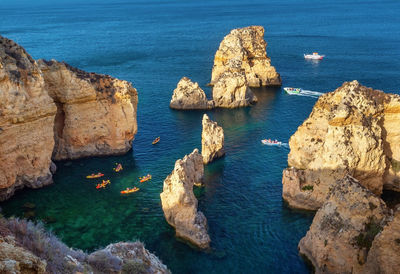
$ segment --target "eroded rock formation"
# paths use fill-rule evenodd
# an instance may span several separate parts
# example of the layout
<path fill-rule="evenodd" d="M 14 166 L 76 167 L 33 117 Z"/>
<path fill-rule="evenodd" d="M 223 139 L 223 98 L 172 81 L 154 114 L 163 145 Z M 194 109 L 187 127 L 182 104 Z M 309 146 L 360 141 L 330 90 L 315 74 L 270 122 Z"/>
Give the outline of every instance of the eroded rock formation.
<path fill-rule="evenodd" d="M 43 76 L 37 64 L 25 50 L 14 42 L 0 35 L 0 201 L 9 198 L 15 190 L 25 186 L 36 188 L 52 183 L 52 175 L 50 169 L 52 164 L 51 156 L 54 145 L 53 128 L 56 107 L 46 90 Z"/>
<path fill-rule="evenodd" d="M 356 81 L 344 83 L 341 87 L 334 91 L 323 95 L 319 98 L 310 115 L 290 139 L 289 143 L 291 151 L 288 157 L 288 163 L 290 168 L 284 171 L 283 180 L 283 197 L 291 206 L 307 209 L 318 209 L 323 203 L 330 188 L 338 180 L 349 174 L 359 180 L 361 184 L 376 194 L 381 194 L 383 187 L 394 190 L 400 190 L 400 171 L 398 163 L 400 159 L 400 130 L 397 125 L 400 120 L 400 96 L 383 92 L 362 86 Z"/>
<path fill-rule="evenodd" d="M 216 107 L 230 108 L 243 107 L 248 106 L 257 102 L 257 98 L 250 89 L 247 82 L 246 77 L 244 73 L 240 71 L 226 71 L 222 73 L 213 87 L 212 93 L 214 102 Z"/>
<path fill-rule="evenodd" d="M 54 127 L 55 141 L 53 156 L 54 160 L 73 159 L 90 156 L 121 154 L 131 149 L 132 141 L 137 131 L 136 115 L 138 98 L 137 92 L 129 82 L 113 78 L 107 75 L 101 75 L 94 73 L 89 73 L 70 66 L 63 62 L 39 60 L 39 64 L 44 76 L 46 89 L 57 105 L 58 109 Z"/>
<path fill-rule="evenodd" d="M 188 77 L 183 77 L 178 83 L 176 88 L 173 92 L 172 98 L 170 102 L 170 107 L 174 109 L 210 109 L 214 107 L 214 104 L 212 100 L 211 101 L 207 100 L 206 94 L 199 86 L 197 82 L 192 82 Z"/>
<path fill-rule="evenodd" d="M 167 222 L 176 229 L 176 235 L 188 241 L 202 249 L 208 248 L 210 244 L 210 238 L 207 232 L 207 220 L 203 213 L 197 209 L 198 202 L 193 192 L 193 185 L 201 182 L 204 175 L 203 159 L 196 148 L 191 154 L 187 155 L 182 159 L 177 160 L 173 171 L 164 181 L 163 191 L 160 196 L 163 211 Z"/>
<path fill-rule="evenodd" d="M 385 203 L 377 196 L 364 187 L 356 180 L 349 176 L 347 176 L 336 184 L 331 191 L 327 200 L 321 208 L 317 211 L 312 224 L 305 237 L 300 241 L 299 246 L 300 253 L 306 256 L 313 264 L 317 273 L 362 273 L 363 267 L 367 259 L 368 252 L 375 237 L 379 233 L 386 222 L 387 214 L 387 209 Z"/>
<path fill-rule="evenodd" d="M 261 26 L 249 26 L 251 27 L 240 28 L 232 30 L 222 41 L 215 55 L 214 64 L 212 71 L 211 84 L 215 85 L 221 77 L 224 72 L 231 70 L 232 58 L 243 70 L 249 86 L 254 87 L 277 85 L 281 85 L 281 79 L 279 75 L 271 64 L 270 59 L 266 53 L 266 48 L 267 44 L 264 39 L 264 28 Z"/>
<path fill-rule="evenodd" d="M 128 82 L 116 79 L 109 76 L 86 72 L 56 61 L 47 62 L 42 60 L 36 61 L 20 46 L 8 39 L 0 36 L 0 201 L 9 198 L 15 190 L 25 186 L 33 188 L 37 188 L 52 183 L 52 173 L 56 168 L 52 160 L 71 159 L 82 157 L 124 153 L 131 148 L 131 143 L 137 130 L 136 114 L 137 102 L 137 92 Z"/>
<path fill-rule="evenodd" d="M 397 210 L 394 215 L 393 219 L 388 225 L 384 227 L 383 231 L 377 235 L 373 242 L 368 254 L 367 262 L 364 267 L 364 273 L 385 274 L 400 273 L 400 210 Z"/>
<path fill-rule="evenodd" d="M 202 121 L 202 149 L 201 153 L 203 158 L 203 163 L 206 164 L 212 161 L 213 159 L 221 157 L 225 154 L 224 147 L 224 132 L 222 127 L 218 126 L 217 122 L 210 120 L 207 114 L 204 114 Z"/>

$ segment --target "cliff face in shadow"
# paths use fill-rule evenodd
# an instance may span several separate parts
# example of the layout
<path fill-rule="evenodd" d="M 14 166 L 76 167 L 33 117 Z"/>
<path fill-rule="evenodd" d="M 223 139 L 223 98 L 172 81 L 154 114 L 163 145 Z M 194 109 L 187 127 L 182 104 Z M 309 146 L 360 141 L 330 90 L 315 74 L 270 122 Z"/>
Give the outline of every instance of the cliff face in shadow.
<path fill-rule="evenodd" d="M 283 197 L 291 206 L 307 209 L 318 209 L 323 203 L 330 187 L 334 185 L 337 180 L 348 174 L 359 180 L 361 184 L 379 196 L 384 188 L 399 190 L 400 176 L 396 161 L 400 158 L 399 130 L 395 121 L 400 118 L 400 96 L 383 92 L 362 86 L 356 81 L 345 83 L 335 91 L 322 95 L 318 100 L 309 116 L 290 139 L 289 144 L 291 150 L 288 157 L 289 168 L 283 172 Z M 305 195 L 298 190 L 305 186 L 314 190 Z"/>
<path fill-rule="evenodd" d="M 20 46 L 8 39 L 0 36 L 0 201 L 11 197 L 15 190 L 24 187 L 38 188 L 48 184 L 52 183 L 52 173 L 56 168 L 52 160 L 71 159 L 83 157 L 124 153 L 130 149 L 132 141 L 137 130 L 136 112 L 138 99 L 137 92 L 130 83 L 107 76 L 83 71 L 53 60 L 49 62 L 41 60 L 37 62 Z"/>

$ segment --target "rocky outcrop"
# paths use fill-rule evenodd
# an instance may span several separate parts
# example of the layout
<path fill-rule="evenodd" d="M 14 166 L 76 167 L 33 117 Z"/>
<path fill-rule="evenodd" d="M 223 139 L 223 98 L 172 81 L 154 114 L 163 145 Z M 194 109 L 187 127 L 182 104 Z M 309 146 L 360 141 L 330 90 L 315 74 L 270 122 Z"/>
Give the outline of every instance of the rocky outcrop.
<path fill-rule="evenodd" d="M 0 35 L 0 201 L 9 198 L 15 190 L 25 186 L 36 188 L 52 183 L 52 175 L 50 169 L 52 165 L 51 156 L 54 144 L 53 129 L 54 119 L 56 112 L 56 107 L 46 90 L 43 76 L 37 64 L 25 50 L 14 42 Z"/>
<path fill-rule="evenodd" d="M 212 93 L 214 102 L 216 107 L 231 108 L 242 107 L 249 106 L 257 102 L 257 98 L 250 89 L 247 82 L 244 72 L 231 70 L 232 71 L 226 71 L 222 73 L 213 87 Z"/>
<path fill-rule="evenodd" d="M 205 115 L 204 113 L 202 123 L 202 148 L 201 152 L 204 164 L 210 163 L 213 159 L 221 157 L 225 154 L 224 147 L 224 132 L 222 127 L 218 126 L 217 122 L 210 120 L 206 113 Z"/>
<path fill-rule="evenodd" d="M 268 86 L 281 86 L 281 79 L 279 75 L 271 64 L 270 59 L 266 53 L 266 48 L 267 44 L 264 39 L 264 28 L 261 26 L 249 26 L 251 27 L 240 28 L 232 30 L 223 40 L 220 44 L 219 48 L 215 55 L 214 64 L 212 71 L 211 84 L 214 85 L 218 82 L 224 72 L 231 70 L 231 65 L 238 62 L 238 66 L 243 70 L 249 86 L 253 87 Z"/>
<path fill-rule="evenodd" d="M 379 234 L 378 234 L 373 242 L 370 250 L 368 254 L 367 263 L 366 263 L 362 272 L 365 273 L 377 273 L 385 274 L 400 273 L 400 210 L 397 210 L 392 221 L 388 225 L 384 227 L 383 231 Z"/>
<path fill-rule="evenodd" d="M 193 185 L 201 182 L 204 175 L 203 159 L 196 148 L 191 154 L 187 155 L 182 159 L 177 160 L 173 171 L 164 181 L 163 191 L 160 196 L 163 211 L 167 222 L 176 229 L 176 235 L 188 241 L 201 249 L 205 249 L 209 247 L 210 243 L 210 238 L 207 232 L 207 222 L 206 218 L 202 212 L 197 210 L 198 202 L 193 192 Z"/>
<path fill-rule="evenodd" d="M 176 88 L 173 92 L 172 98 L 170 102 L 170 107 L 174 109 L 210 109 L 214 107 L 213 101 L 208 101 L 204 91 L 200 88 L 197 82 L 192 82 L 188 77 L 183 77 L 178 83 Z"/>
<path fill-rule="evenodd" d="M 51 96 L 56 103 L 58 109 L 54 125 L 55 143 L 53 155 L 54 160 L 74 159 L 83 157 L 118 154 L 124 153 L 131 149 L 133 138 L 137 131 L 136 115 L 138 98 L 137 92 L 129 82 L 113 78 L 107 75 L 101 75 L 94 73 L 89 73 L 70 66 L 63 62 L 39 60 L 39 65 L 45 80 L 45 86 Z"/>
<path fill-rule="evenodd" d="M 307 209 L 318 209 L 326 199 L 329 188 L 346 175 L 349 174 L 359 180 L 361 184 L 376 194 L 381 194 L 383 187 L 399 191 L 400 177 L 400 169 L 397 163 L 400 159 L 400 131 L 396 123 L 400 120 L 400 95 L 388 94 L 362 86 L 356 81 L 344 83 L 341 87 L 333 92 L 322 95 L 315 105 L 309 117 L 298 129 L 290 139 L 289 144 L 291 150 L 288 157 L 289 170 L 284 171 L 283 182 L 283 197 L 291 206 Z"/>
<path fill-rule="evenodd" d="M 116 273 L 170 273 L 166 266 L 153 254 L 148 251 L 141 242 L 121 242 L 107 246 L 106 248 L 87 254 L 79 250 L 69 248 L 51 233 L 44 230 L 43 226 L 25 220 L 15 219 L 5 219 L 0 217 L 0 273 Z"/>
<path fill-rule="evenodd" d="M 10 236 L 6 237 L 0 236 L 0 273 L 33 273 L 42 274 L 46 273 L 46 261 L 42 260 L 31 252 L 17 245 L 14 238 Z"/>
<path fill-rule="evenodd" d="M 38 188 L 52 183 L 52 173 L 56 168 L 52 160 L 73 159 L 82 157 L 124 153 L 130 149 L 132 141 L 137 130 L 136 114 L 137 104 L 137 92 L 128 82 L 116 79 L 109 76 L 85 72 L 60 62 L 39 60 L 37 63 L 23 48 L 7 38 L 0 36 L 0 201 L 9 198 L 15 190 L 23 187 Z"/>
<path fill-rule="evenodd" d="M 385 203 L 377 196 L 364 187 L 356 180 L 350 176 L 346 176 L 333 187 L 327 200 L 317 212 L 310 228 L 306 235 L 299 243 L 299 251 L 311 261 L 315 268 L 315 273 L 359 273 L 363 271 L 363 266 L 367 260 L 368 252 L 376 235 L 380 232 L 386 221 L 387 215 L 387 209 Z"/>

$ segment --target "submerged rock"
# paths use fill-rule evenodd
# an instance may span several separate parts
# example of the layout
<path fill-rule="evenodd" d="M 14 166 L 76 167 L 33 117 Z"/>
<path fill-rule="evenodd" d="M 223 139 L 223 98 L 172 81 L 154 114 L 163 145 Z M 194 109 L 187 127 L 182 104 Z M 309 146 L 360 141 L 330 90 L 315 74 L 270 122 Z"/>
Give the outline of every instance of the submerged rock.
<path fill-rule="evenodd" d="M 283 173 L 283 197 L 291 206 L 307 209 L 318 209 L 325 201 L 330 188 L 340 179 L 349 174 L 359 180 L 361 184 L 379 196 L 384 188 L 400 191 L 400 170 L 397 164 L 400 159 L 400 130 L 397 125 L 400 120 L 400 95 L 388 94 L 362 86 L 356 81 L 344 83 L 341 87 L 332 92 L 322 95 L 318 100 L 309 116 L 290 139 L 289 144 L 291 150 L 288 157 L 288 164 L 290 168 Z M 303 190 L 303 186 L 309 186 L 308 191 Z"/>
<path fill-rule="evenodd" d="M 208 115 L 204 113 L 202 123 L 202 152 L 201 152 L 203 159 L 203 163 L 206 164 L 212 161 L 213 159 L 221 157 L 225 154 L 224 147 L 224 132 L 222 127 L 218 126 L 218 124 L 209 119 Z"/>
<path fill-rule="evenodd" d="M 188 77 L 183 77 L 178 83 L 176 88 L 173 92 L 172 98 L 170 102 L 170 107 L 174 109 L 210 109 L 214 107 L 213 101 L 208 101 L 204 91 L 200 88 L 197 82 L 192 82 Z"/>
<path fill-rule="evenodd" d="M 0 36 L 0 163 L 0 202 L 12 196 L 15 190 L 25 187 L 38 188 L 52 183 L 52 175 L 50 169 L 52 163 L 51 158 L 54 145 L 53 125 L 56 112 L 56 106 L 46 90 L 43 76 L 36 62 L 23 48 L 7 38 Z"/>
<path fill-rule="evenodd" d="M 336 183 L 331 192 L 327 200 L 317 212 L 310 228 L 305 237 L 300 240 L 299 247 L 300 253 L 304 255 L 311 261 L 315 268 L 315 273 L 358 273 L 362 272 L 363 266 L 367 259 L 368 252 L 376 235 L 380 232 L 385 223 L 386 219 L 387 209 L 385 204 L 381 199 L 371 192 L 352 177 L 348 176 Z"/>
<path fill-rule="evenodd" d="M 215 85 L 221 77 L 224 72 L 231 70 L 232 63 L 236 63 L 243 70 L 249 86 L 254 87 L 277 85 L 281 85 L 281 79 L 279 75 L 271 64 L 270 59 L 266 53 L 266 48 L 267 44 L 264 39 L 264 28 L 261 26 L 249 26 L 251 27 L 240 28 L 232 30 L 223 40 L 220 44 L 219 48 L 215 55 L 214 64 L 212 71 L 211 84 Z M 233 58 L 236 62 L 231 62 Z"/>
<path fill-rule="evenodd" d="M 197 210 L 198 202 L 193 192 L 193 185 L 199 183 L 203 180 L 204 172 L 203 159 L 196 148 L 191 154 L 187 155 L 182 159 L 177 160 L 173 171 L 164 181 L 163 191 L 160 196 L 163 211 L 167 222 L 175 228 L 177 236 L 186 240 L 202 249 L 208 248 L 210 244 L 210 238 L 207 231 L 207 220 L 203 213 Z"/>
<path fill-rule="evenodd" d="M 53 155 L 53 159 L 57 160 L 74 159 L 82 157 L 105 155 L 122 154 L 131 149 L 133 139 L 137 131 L 137 122 L 136 117 L 138 97 L 136 89 L 132 87 L 131 83 L 108 76 L 94 73 L 89 73 L 70 66 L 64 62 L 39 60 L 39 64 L 44 76 L 46 88 L 57 105 L 57 113 L 54 126 L 55 144 Z"/>

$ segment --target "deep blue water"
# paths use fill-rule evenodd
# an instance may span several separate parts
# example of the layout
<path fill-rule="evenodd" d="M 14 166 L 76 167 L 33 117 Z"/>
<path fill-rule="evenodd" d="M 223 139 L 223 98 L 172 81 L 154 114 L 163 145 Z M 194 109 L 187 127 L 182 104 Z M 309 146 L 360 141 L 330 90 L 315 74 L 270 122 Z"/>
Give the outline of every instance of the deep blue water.
<path fill-rule="evenodd" d="M 204 86 L 209 82 L 214 55 L 222 39 L 231 29 L 251 25 L 262 25 L 266 28 L 267 52 L 283 80 L 284 86 L 293 86 L 323 92 L 334 90 L 345 81 L 357 79 L 364 85 L 390 92 L 398 92 L 400 84 L 400 3 L 396 1 L 237 1 L 98 1 L 51 4 L 45 1 L 27 6 L 8 0 L 0 3 L 0 33 L 25 47 L 34 58 L 63 60 L 84 70 L 107 74 L 132 82 L 139 92 L 138 129 L 132 151 L 123 156 L 87 159 L 57 163 L 58 169 L 54 185 L 38 190 L 22 190 L 9 201 L 0 204 L 6 215 L 24 216 L 22 205 L 27 202 L 36 203 L 35 220 L 52 219 L 48 226 L 68 245 L 90 251 L 112 242 L 139 239 L 175 273 L 306 273 L 310 270 L 298 255 L 297 242 L 306 234 L 314 213 L 291 210 L 281 199 L 281 173 L 287 164 L 288 149 L 284 148 L 262 146 L 259 141 L 264 138 L 275 138 L 286 142 L 311 111 L 316 98 L 285 95 L 281 89 L 255 89 L 259 102 L 254 107 L 231 110 L 218 109 L 206 112 L 225 129 L 226 157 L 206 166 L 205 188 L 195 189 L 200 208 L 208 219 L 213 250 L 210 254 L 196 251 L 174 238 L 174 230 L 164 221 L 159 198 L 163 181 L 173 168 L 175 161 L 201 146 L 201 125 L 202 111 L 183 112 L 170 110 L 168 106 L 173 90 L 181 77 L 186 76 L 197 82 L 210 94 L 210 89 Z M 103 171 L 112 181 L 110 188 L 100 192 L 83 176 L 96 171 Z M 303 59 L 303 53 L 317 51 L 327 56 L 322 62 L 308 62 Z M 140 187 L 140 191 L 127 197 L 121 197 L 118 191 L 134 184 Z M 137 184 L 137 177 L 148 173 L 153 174 L 153 181 L 142 184 Z M 115 162 L 121 162 L 125 168 L 119 175 L 112 172 Z M 161 136 L 160 144 L 152 146 L 150 142 L 157 136 Z"/>

